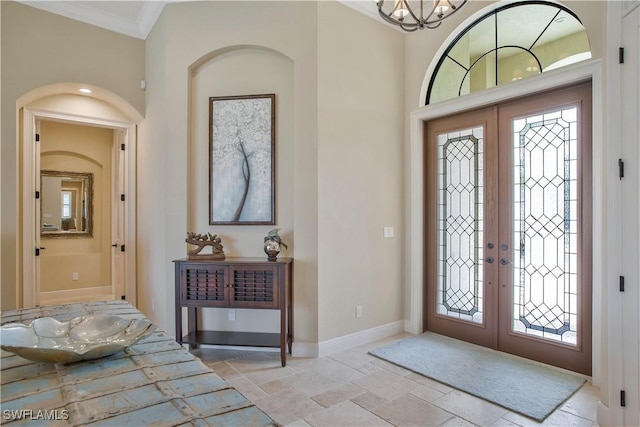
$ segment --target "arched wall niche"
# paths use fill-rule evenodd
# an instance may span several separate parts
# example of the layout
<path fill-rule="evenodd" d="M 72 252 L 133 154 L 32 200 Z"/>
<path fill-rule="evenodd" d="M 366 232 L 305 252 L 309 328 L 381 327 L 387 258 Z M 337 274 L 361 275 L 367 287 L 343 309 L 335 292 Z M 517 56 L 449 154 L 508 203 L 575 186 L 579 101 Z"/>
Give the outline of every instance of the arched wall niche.
<path fill-rule="evenodd" d="M 189 81 L 187 165 L 187 230 L 200 233 L 207 232 L 221 236 L 226 257 L 264 257 L 262 241 L 269 230 L 276 227 L 281 229 L 281 234 L 285 242 L 294 243 L 294 200 L 293 191 L 294 161 L 294 62 L 290 57 L 277 50 L 259 45 L 233 45 L 211 51 L 194 61 L 189 68 Z M 221 96 L 245 96 L 275 93 L 275 225 L 209 225 L 210 109 L 210 98 Z M 204 314 L 202 321 L 205 326 L 237 330 L 260 332 L 277 332 L 278 323 L 277 312 L 248 310 L 238 315 L 234 322 L 229 322 L 224 312 L 213 311 Z M 293 245 L 288 248 L 281 256 L 292 257 L 294 252 Z"/>
<path fill-rule="evenodd" d="M 293 59 L 284 53 L 275 49 L 259 45 L 234 45 L 216 49 L 202 56 L 192 63 L 189 69 L 192 74 L 195 72 L 206 63 L 221 57 L 226 54 L 231 53 L 242 53 L 243 51 L 252 50 L 262 51 L 268 54 L 288 60 L 293 63 Z"/>

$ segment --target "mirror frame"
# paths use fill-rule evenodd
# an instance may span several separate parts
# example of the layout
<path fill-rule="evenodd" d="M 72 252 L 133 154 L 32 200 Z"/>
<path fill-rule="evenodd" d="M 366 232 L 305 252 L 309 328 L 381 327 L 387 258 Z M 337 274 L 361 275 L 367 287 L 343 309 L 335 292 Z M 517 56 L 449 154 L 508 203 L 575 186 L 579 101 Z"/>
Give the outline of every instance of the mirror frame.
<path fill-rule="evenodd" d="M 89 173 L 46 170 L 40 170 L 40 238 L 70 238 L 93 237 L 93 199 L 94 195 L 93 188 L 93 173 Z M 87 184 L 87 197 L 88 201 L 86 205 L 86 211 L 87 225 L 86 230 L 82 231 L 69 232 L 63 231 L 51 231 L 43 232 L 42 227 L 43 222 L 42 214 L 43 196 L 42 192 L 43 186 L 43 178 L 44 176 L 77 178 L 79 180 L 86 180 Z"/>

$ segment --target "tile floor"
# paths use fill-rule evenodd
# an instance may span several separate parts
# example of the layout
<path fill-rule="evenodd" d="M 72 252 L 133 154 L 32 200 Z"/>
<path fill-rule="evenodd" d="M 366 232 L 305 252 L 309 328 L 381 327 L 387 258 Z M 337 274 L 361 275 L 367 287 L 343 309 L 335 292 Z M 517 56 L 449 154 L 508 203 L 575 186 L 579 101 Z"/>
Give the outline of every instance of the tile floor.
<path fill-rule="evenodd" d="M 199 357 L 219 375 L 279 423 L 286 426 L 530 426 L 536 425 L 555 426 L 595 426 L 598 389 L 587 383 L 542 423 L 537 422 L 485 401 L 367 354 L 369 350 L 410 336 L 408 333 L 396 336 L 321 358 L 307 358 L 289 357 L 286 368 L 280 367 L 280 353 L 208 348 L 193 350 L 193 354 Z"/>

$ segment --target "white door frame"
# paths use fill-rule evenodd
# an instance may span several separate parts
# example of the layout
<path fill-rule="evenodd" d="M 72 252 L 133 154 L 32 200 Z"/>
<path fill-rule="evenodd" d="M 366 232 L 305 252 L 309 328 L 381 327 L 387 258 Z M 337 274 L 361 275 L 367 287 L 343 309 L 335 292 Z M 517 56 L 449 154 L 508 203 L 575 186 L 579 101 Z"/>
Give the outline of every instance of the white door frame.
<path fill-rule="evenodd" d="M 37 273 L 39 260 L 34 251 L 39 243 L 37 231 L 37 220 L 39 213 L 36 209 L 35 191 L 40 191 L 38 163 L 40 152 L 33 139 L 36 132 L 36 121 L 41 120 L 51 120 L 103 127 L 123 131 L 126 146 L 124 160 L 124 175 L 126 198 L 124 209 L 124 236 L 125 254 L 123 264 L 126 300 L 133 305 L 137 306 L 136 279 L 136 239 L 136 172 L 136 123 L 126 122 L 88 116 L 84 116 L 32 108 L 23 107 L 22 153 L 22 214 L 23 228 L 22 246 L 23 274 L 22 280 L 23 294 L 23 308 L 39 305 L 40 285 Z"/>
<path fill-rule="evenodd" d="M 410 114 L 410 226 L 407 238 L 410 243 L 410 296 L 408 309 L 410 314 L 406 330 L 415 334 L 422 334 L 423 308 L 424 227 L 424 154 L 423 150 L 424 138 L 424 122 L 429 120 L 463 111 L 477 108 L 586 80 L 592 79 L 593 129 L 592 137 L 593 163 L 593 303 L 593 337 L 592 376 L 594 384 L 598 385 L 601 377 L 603 315 L 608 308 L 596 304 L 603 304 L 603 283 L 607 283 L 607 271 L 611 256 L 605 256 L 607 249 L 604 245 L 607 225 L 603 220 L 607 206 L 603 191 L 608 179 L 607 153 L 603 140 L 603 125 L 604 109 L 602 67 L 601 60 L 593 60 L 545 73 L 510 84 L 431 105 L 424 106 Z"/>

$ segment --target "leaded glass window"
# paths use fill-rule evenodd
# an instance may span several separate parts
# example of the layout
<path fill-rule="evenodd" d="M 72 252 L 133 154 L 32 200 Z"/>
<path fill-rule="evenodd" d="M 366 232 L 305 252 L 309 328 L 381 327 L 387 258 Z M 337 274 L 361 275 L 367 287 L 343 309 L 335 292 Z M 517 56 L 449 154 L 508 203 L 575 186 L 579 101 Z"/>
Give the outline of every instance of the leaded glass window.
<path fill-rule="evenodd" d="M 578 269 L 578 170 L 577 107 L 570 107 L 541 114 L 517 119 L 512 122 L 514 150 L 514 206 L 513 241 L 518 245 L 514 249 L 513 264 L 514 302 L 513 331 L 558 341 L 575 346 L 577 337 L 578 289 L 577 277 Z"/>
<path fill-rule="evenodd" d="M 481 262 L 483 241 L 482 218 L 483 184 L 482 159 L 483 143 L 483 127 L 479 127 L 438 135 L 438 161 L 439 249 L 440 253 L 438 271 L 438 313 L 476 323 L 483 323 L 482 302 L 483 294 L 482 277 L 483 271 Z"/>
<path fill-rule="evenodd" d="M 439 58 L 429 83 L 424 104 L 429 104 L 464 95 L 525 78 L 556 68 L 591 58 L 590 47 L 586 31 L 578 17 L 567 8 L 559 4 L 543 1 L 515 2 L 499 7 L 488 13 L 463 30 Z"/>

